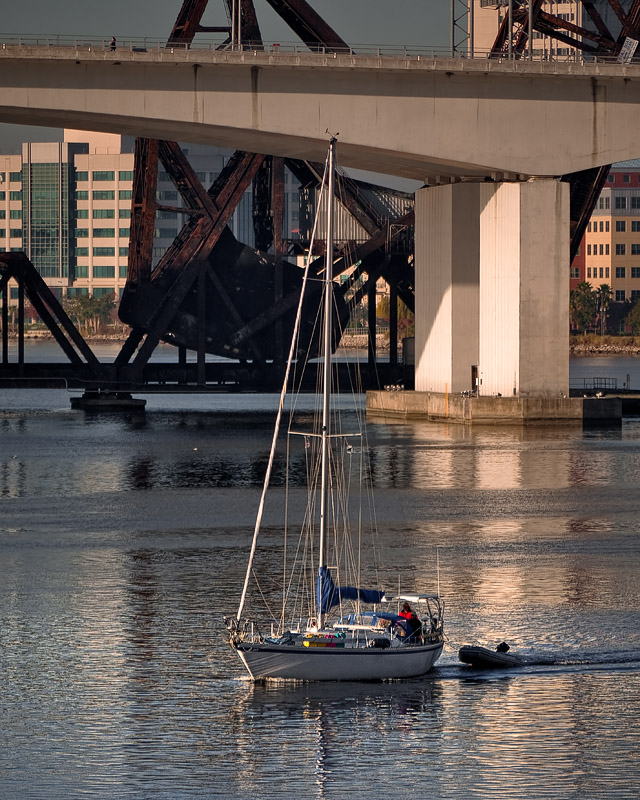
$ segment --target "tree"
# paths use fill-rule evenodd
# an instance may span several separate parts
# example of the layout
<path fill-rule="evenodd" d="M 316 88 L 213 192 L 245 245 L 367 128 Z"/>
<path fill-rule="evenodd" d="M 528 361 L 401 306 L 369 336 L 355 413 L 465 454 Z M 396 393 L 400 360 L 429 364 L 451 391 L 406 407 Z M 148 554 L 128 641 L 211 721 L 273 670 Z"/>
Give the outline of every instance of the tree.
<path fill-rule="evenodd" d="M 611 288 L 608 284 L 601 284 L 595 292 L 596 297 L 600 327 L 600 331 L 601 335 L 604 335 L 607 325 L 608 314 L 613 295 Z"/>
<path fill-rule="evenodd" d="M 625 325 L 631 328 L 633 335 L 640 335 L 640 301 L 636 300 L 630 311 L 627 314 L 624 320 Z"/>
<path fill-rule="evenodd" d="M 588 282 L 582 281 L 575 289 L 571 291 L 570 300 L 571 317 L 575 327 L 585 333 L 589 327 L 592 327 L 597 308 L 597 303 L 596 296 Z"/>
<path fill-rule="evenodd" d="M 109 322 L 112 309 L 115 307 L 115 295 L 111 294 L 98 297 L 83 294 L 72 298 L 67 298 L 63 304 L 66 312 L 79 329 L 86 334 L 99 332 L 100 328 Z"/>

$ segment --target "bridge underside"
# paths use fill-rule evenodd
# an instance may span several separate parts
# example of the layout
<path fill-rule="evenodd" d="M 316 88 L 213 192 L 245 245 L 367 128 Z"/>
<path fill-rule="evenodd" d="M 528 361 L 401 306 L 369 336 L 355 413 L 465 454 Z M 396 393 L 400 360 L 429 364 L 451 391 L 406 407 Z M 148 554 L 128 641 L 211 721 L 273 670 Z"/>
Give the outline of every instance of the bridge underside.
<path fill-rule="evenodd" d="M 541 0 L 534 0 L 527 33 L 523 4 L 514 0 L 513 29 L 502 26 L 490 61 L 364 61 L 302 0 L 267 0 L 304 42 L 320 52 L 303 58 L 265 53 L 252 0 L 240 0 L 237 50 L 204 55 L 188 49 L 201 24 L 207 0 L 185 0 L 162 57 L 149 53 L 76 53 L 74 58 L 43 53 L 4 61 L 3 120 L 147 135 L 137 145 L 128 281 L 120 314 L 134 328 L 114 367 L 134 383 L 141 380 L 154 347 L 162 340 L 176 344 L 182 369 L 187 348 L 197 350 L 196 383 L 204 387 L 213 373 L 204 354 L 226 352 L 253 363 L 254 372 L 281 365 L 300 274 L 286 259 L 293 254 L 282 236 L 283 158 L 308 181 L 325 155 L 327 129 L 340 133 L 340 158 L 345 165 L 417 179 L 434 188 L 420 190 L 416 207 L 416 279 L 410 254 L 388 245 L 414 223 L 412 213 L 382 223 L 371 215 L 355 189 L 347 206 L 370 237 L 350 263 L 337 252 L 335 274 L 355 266 L 352 288 L 366 274 L 366 286 L 347 297 L 338 291 L 338 317 L 344 323 L 354 302 L 367 294 L 375 312 L 375 281 L 382 275 L 392 284 L 392 308 L 398 295 L 413 309 L 416 283 L 416 382 L 424 392 L 478 392 L 484 395 L 551 398 L 568 394 L 568 269 L 611 163 L 637 155 L 635 130 L 640 122 L 640 66 L 596 63 L 598 55 L 616 56 L 626 37 L 639 35 L 640 0 L 608 0 L 621 26 L 611 33 L 590 1 L 582 4 L 598 30 L 595 36 L 543 11 Z M 190 215 L 165 259 L 152 271 L 151 260 L 158 158 L 175 181 Z M 207 191 L 201 186 L 173 139 L 238 147 L 231 169 Z M 234 240 L 225 224 L 252 180 L 260 218 L 274 218 L 271 226 L 256 227 L 257 246 L 273 254 L 266 258 Z M 583 50 L 595 60 L 583 65 L 533 64 L 523 58 L 532 29 Z M 246 296 L 238 303 L 229 288 L 241 281 Z M 269 297 L 270 309 L 260 314 L 260 298 Z M 225 320 L 210 311 L 217 302 Z M 223 0 L 230 15 L 233 0 Z M 370 340 L 370 365 L 376 345 Z M 306 339 L 313 353 L 312 333 Z"/>

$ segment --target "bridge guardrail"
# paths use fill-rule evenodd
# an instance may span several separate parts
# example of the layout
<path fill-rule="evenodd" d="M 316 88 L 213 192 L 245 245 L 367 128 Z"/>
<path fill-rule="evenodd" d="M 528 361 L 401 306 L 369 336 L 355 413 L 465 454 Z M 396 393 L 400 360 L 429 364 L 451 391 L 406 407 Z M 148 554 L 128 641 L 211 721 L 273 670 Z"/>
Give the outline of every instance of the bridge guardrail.
<path fill-rule="evenodd" d="M 517 60 L 530 61 L 528 53 L 514 53 L 511 58 L 493 55 L 488 51 L 477 50 L 472 53 L 452 52 L 450 47 L 413 45 L 377 44 L 366 43 L 354 44 L 348 49 L 334 48 L 285 41 L 264 43 L 263 47 L 255 48 L 248 45 L 233 48 L 221 37 L 210 38 L 198 37 L 189 45 L 178 43 L 168 45 L 166 40 L 159 40 L 147 37 L 128 37 L 116 40 L 116 52 L 160 52 L 184 50 L 218 52 L 263 52 L 273 55 L 345 55 L 353 57 L 401 58 L 412 60 L 451 58 L 466 60 L 486 60 L 490 58 L 497 61 Z M 109 38 L 87 36 L 0 34 L 0 49 L 25 48 L 67 48 L 92 52 L 112 51 Z M 534 51 L 532 60 L 536 62 L 571 63 L 618 63 L 616 57 L 586 55 L 578 52 L 559 55 L 551 51 Z M 640 56 L 631 63 L 640 63 Z"/>

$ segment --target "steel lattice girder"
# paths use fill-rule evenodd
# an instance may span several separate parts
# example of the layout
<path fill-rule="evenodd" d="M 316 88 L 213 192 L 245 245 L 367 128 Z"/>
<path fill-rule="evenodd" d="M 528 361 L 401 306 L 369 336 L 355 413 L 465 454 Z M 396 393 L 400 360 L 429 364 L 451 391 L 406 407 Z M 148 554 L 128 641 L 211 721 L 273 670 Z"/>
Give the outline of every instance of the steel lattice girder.
<path fill-rule="evenodd" d="M 626 37 L 640 38 L 640 0 L 627 0 L 627 10 L 616 0 L 601 0 L 597 3 L 592 0 L 581 0 L 584 11 L 594 24 L 596 31 L 578 25 L 542 10 L 543 0 L 533 0 L 532 13 L 532 25 L 533 29 L 572 47 L 595 56 L 600 54 L 612 57 L 618 55 Z M 605 184 L 611 165 L 604 166 L 562 176 L 570 185 L 571 260 L 575 256 L 598 198 Z M 527 46 L 529 5 L 521 0 L 514 0 L 513 28 L 510 32 L 508 16 L 504 17 L 491 54 L 503 56 L 507 53 L 511 35 L 511 49 L 514 54 L 521 54 Z M 606 4 L 612 9 L 621 26 L 620 33 L 616 36 L 609 30 L 599 10 Z"/>
<path fill-rule="evenodd" d="M 132 256 L 127 283 L 120 308 L 120 318 L 134 327 L 131 336 L 117 360 L 125 365 L 146 335 L 147 339 L 136 357 L 136 363 L 143 363 L 161 337 L 192 348 L 193 332 L 181 330 L 180 314 L 189 306 L 189 296 L 195 281 L 213 285 L 235 327 L 240 326 L 242 334 L 227 331 L 227 340 L 217 345 L 229 349 L 228 341 L 246 342 L 250 352 L 259 362 L 263 357 L 248 331 L 264 333 L 265 316 L 242 323 L 248 309 L 238 309 L 224 285 L 231 279 L 218 262 L 233 258 L 246 260 L 250 251 L 238 243 L 225 225 L 243 195 L 246 175 L 266 174 L 261 203 L 270 202 L 270 211 L 281 220 L 284 206 L 284 185 L 271 174 L 271 159 L 253 154 L 236 153 L 229 169 L 225 170 L 207 194 L 176 143 L 139 140 L 137 144 L 130 249 Z M 156 151 L 183 198 L 187 209 L 172 209 L 189 215 L 186 223 L 153 272 L 150 268 L 155 214 L 158 207 L 155 198 L 157 167 L 150 166 Z M 308 46 L 334 51 L 350 50 L 348 44 L 303 0 L 266 0 Z M 296 291 L 291 287 L 291 266 L 283 262 L 284 249 L 280 223 L 275 228 L 271 225 L 257 230 L 259 243 L 264 247 L 273 242 L 275 253 L 273 285 L 274 309 L 286 315 Z M 229 31 L 225 28 L 207 28 L 200 23 L 207 6 L 206 0 L 185 0 L 166 46 L 189 46 L 198 31 Z M 376 250 L 382 250 L 390 244 L 389 229 L 382 231 L 359 199 L 355 181 L 347 190 L 347 208 L 373 238 L 357 251 L 367 255 L 370 264 Z M 240 0 L 243 46 L 262 47 L 262 41 L 252 0 Z M 412 267 L 406 262 L 402 283 L 406 288 L 413 285 Z M 282 339 L 282 318 L 276 312 L 276 339 Z M 194 272 L 188 269 L 190 264 L 208 262 L 208 267 Z M 232 14 L 232 0 L 224 0 L 228 15 Z M 275 346 L 274 358 L 281 358 L 281 346 Z M 412 297 L 405 291 L 405 302 L 412 308 Z M 340 305 L 339 317 L 347 315 L 346 306 Z M 344 258 L 336 262 L 346 269 L 349 265 Z M 196 335 L 201 346 L 203 335 L 201 331 Z"/>

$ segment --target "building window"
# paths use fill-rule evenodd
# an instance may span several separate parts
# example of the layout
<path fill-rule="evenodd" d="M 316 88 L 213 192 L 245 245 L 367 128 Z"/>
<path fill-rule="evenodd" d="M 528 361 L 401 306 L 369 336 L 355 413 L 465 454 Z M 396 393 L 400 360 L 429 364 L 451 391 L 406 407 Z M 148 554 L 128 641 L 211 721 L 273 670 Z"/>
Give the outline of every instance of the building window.
<path fill-rule="evenodd" d="M 115 256 L 115 247 L 93 247 L 93 257 Z"/>
<path fill-rule="evenodd" d="M 175 238 L 177 231 L 173 229 L 158 228 L 154 230 L 154 236 L 157 238 L 171 238 L 171 239 Z"/>
<path fill-rule="evenodd" d="M 631 290 L 631 300 L 632 302 L 637 301 L 640 297 L 640 290 Z"/>
<path fill-rule="evenodd" d="M 115 228 L 94 228 L 93 232 L 94 238 L 115 238 Z"/>
<path fill-rule="evenodd" d="M 573 279 L 579 279 L 580 275 L 580 271 L 579 267 L 571 267 L 570 270 L 570 278 Z"/>
<path fill-rule="evenodd" d="M 603 255 L 603 251 L 604 249 L 603 244 L 600 244 L 599 247 L 599 255 Z"/>
<path fill-rule="evenodd" d="M 106 278 L 111 279 L 115 278 L 115 266 L 111 265 L 93 265 L 93 278 Z"/>
<path fill-rule="evenodd" d="M 610 222 L 607 220 L 605 223 L 605 232 L 610 232 Z"/>
<path fill-rule="evenodd" d="M 119 247 L 119 256 L 124 257 L 128 256 L 129 252 L 129 247 Z"/>
<path fill-rule="evenodd" d="M 614 183 L 614 175 L 610 174 L 607 177 L 607 182 L 610 183 Z"/>
<path fill-rule="evenodd" d="M 10 191 L 10 200 L 15 201 L 21 201 L 22 199 L 22 192 L 20 191 Z"/>
<path fill-rule="evenodd" d="M 22 180 L 22 171 L 18 171 L 20 172 L 10 172 L 10 181 L 14 182 L 21 182 Z"/>
<path fill-rule="evenodd" d="M 630 183 L 630 175 L 628 174 L 623 174 L 623 183 Z"/>
<path fill-rule="evenodd" d="M 0 191 L 0 200 L 4 201 L 6 198 L 6 192 L 4 191 Z"/>
<path fill-rule="evenodd" d="M 22 219 L 22 210 L 10 210 L 10 219 Z"/>
<path fill-rule="evenodd" d="M 88 278 L 88 265 L 77 265 L 75 268 L 75 278 Z"/>
<path fill-rule="evenodd" d="M 125 238 L 129 237 L 130 232 L 130 228 L 119 228 L 119 237 L 123 237 Z"/>
<path fill-rule="evenodd" d="M 607 243 L 605 246 L 605 255 L 610 255 L 610 245 Z"/>
<path fill-rule="evenodd" d="M 157 200 L 177 200 L 178 196 L 177 191 L 171 190 L 161 191 L 157 192 Z"/>
<path fill-rule="evenodd" d="M 130 171 L 119 171 L 119 180 L 122 181 L 132 181 L 133 179 L 133 172 L 132 170 Z"/>
<path fill-rule="evenodd" d="M 634 255 L 640 255 L 640 243 L 632 243 L 631 246 L 631 254 Z"/>
<path fill-rule="evenodd" d="M 600 267 L 599 270 L 599 278 L 602 279 L 604 277 L 603 272 L 603 267 Z"/>
<path fill-rule="evenodd" d="M 591 232 L 592 227 L 592 223 L 590 222 L 589 221 L 587 228 L 587 232 Z"/>
<path fill-rule="evenodd" d="M 616 290 L 615 293 L 615 298 L 616 302 L 624 302 L 626 298 L 625 290 Z"/>
<path fill-rule="evenodd" d="M 127 265 L 119 265 L 118 274 L 121 279 L 123 278 L 127 279 Z"/>
<path fill-rule="evenodd" d="M 631 209 L 640 209 L 640 197 L 638 196 L 633 196 L 635 197 L 631 197 L 631 203 L 630 205 Z"/>
<path fill-rule="evenodd" d="M 119 190 L 119 199 L 131 199 L 132 197 L 132 190 Z"/>
<path fill-rule="evenodd" d="M 599 223 L 599 231 L 602 232 L 603 232 L 604 228 L 604 224 L 602 220 Z"/>
<path fill-rule="evenodd" d="M 76 180 L 77 182 L 81 182 L 88 181 L 88 172 L 86 171 L 80 171 L 76 172 Z"/>
<path fill-rule="evenodd" d="M 119 218 L 124 219 L 130 219 L 131 217 L 131 209 L 126 209 L 123 208 L 119 209 Z"/>
<path fill-rule="evenodd" d="M 78 238 L 88 238 L 89 234 L 89 230 L 86 228 L 77 228 L 75 232 L 75 237 Z"/>
<path fill-rule="evenodd" d="M 4 209 L 0 209 L 0 219 L 6 219 L 6 212 Z"/>
<path fill-rule="evenodd" d="M 587 267 L 587 278 L 591 278 L 592 276 L 592 272 L 591 267 Z"/>
<path fill-rule="evenodd" d="M 600 197 L 599 200 L 598 205 L 599 209 L 609 209 L 610 207 L 610 200 L 609 196 L 605 196 L 607 197 Z"/>
<path fill-rule="evenodd" d="M 10 230 L 9 234 L 11 238 L 22 238 L 23 233 L 21 228 L 16 228 L 18 229 L 10 229 Z"/>
<path fill-rule="evenodd" d="M 100 219 L 109 218 L 107 219 L 115 218 L 115 209 L 93 209 L 93 219 Z"/>
<path fill-rule="evenodd" d="M 592 248 L 591 244 L 588 244 L 587 247 L 587 255 L 591 255 L 591 252 Z"/>
<path fill-rule="evenodd" d="M 93 291 L 93 295 L 95 299 L 102 297 L 115 294 L 114 288 L 104 287 L 96 287 Z"/>
<path fill-rule="evenodd" d="M 4 239 L 5 237 L 6 239 L 6 229 L 0 229 L 0 238 Z M 5 252 L 4 247 L 1 252 Z"/>
<path fill-rule="evenodd" d="M 615 228 L 616 232 L 625 232 L 626 230 L 626 221 L 624 220 L 616 220 L 616 226 Z"/>
<path fill-rule="evenodd" d="M 616 255 L 625 255 L 626 253 L 626 245 L 622 243 L 617 243 L 616 246 Z"/>
<path fill-rule="evenodd" d="M 607 267 L 605 269 L 605 278 L 609 278 L 610 276 L 610 269 L 611 268 Z"/>
<path fill-rule="evenodd" d="M 84 190 L 80 191 L 76 191 L 76 199 L 79 200 L 88 200 L 88 191 Z"/>
<path fill-rule="evenodd" d="M 88 219 L 88 209 L 77 209 L 75 213 L 75 217 L 78 219 Z"/>
<path fill-rule="evenodd" d="M 76 247 L 74 251 L 76 257 L 88 257 L 89 253 L 89 248 L 87 247 Z"/>
<path fill-rule="evenodd" d="M 626 277 L 626 268 L 624 267 L 616 267 L 615 270 L 617 279 Z"/>
<path fill-rule="evenodd" d="M 94 181 L 115 181 L 115 171 L 93 171 L 92 176 Z"/>
<path fill-rule="evenodd" d="M 640 267 L 632 267 L 631 270 L 631 277 L 634 278 L 640 278 Z"/>
<path fill-rule="evenodd" d="M 115 191 L 111 190 L 97 190 L 93 192 L 93 200 L 111 200 L 115 199 Z"/>
<path fill-rule="evenodd" d="M 631 222 L 631 231 L 634 232 L 640 232 L 640 221 L 636 220 L 635 220 Z"/>
<path fill-rule="evenodd" d="M 626 196 L 619 196 L 619 195 L 615 197 L 615 209 L 626 209 L 627 207 L 627 200 Z"/>

